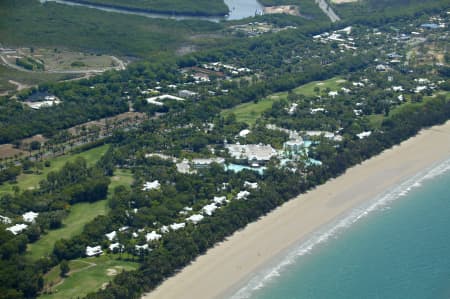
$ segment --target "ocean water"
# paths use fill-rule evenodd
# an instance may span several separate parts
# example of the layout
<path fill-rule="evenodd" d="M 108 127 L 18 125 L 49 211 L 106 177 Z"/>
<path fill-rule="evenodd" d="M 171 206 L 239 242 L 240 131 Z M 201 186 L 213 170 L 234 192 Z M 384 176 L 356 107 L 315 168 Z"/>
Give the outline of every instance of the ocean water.
<path fill-rule="evenodd" d="M 312 236 L 306 243 L 300 243 L 279 259 L 258 273 L 231 298 L 236 299 L 300 299 L 304 298 L 323 299 L 381 298 L 391 299 L 450 299 L 450 160 L 449 160 L 411 178 L 406 182 L 382 195 L 366 205 L 351 212 L 347 216 Z"/>

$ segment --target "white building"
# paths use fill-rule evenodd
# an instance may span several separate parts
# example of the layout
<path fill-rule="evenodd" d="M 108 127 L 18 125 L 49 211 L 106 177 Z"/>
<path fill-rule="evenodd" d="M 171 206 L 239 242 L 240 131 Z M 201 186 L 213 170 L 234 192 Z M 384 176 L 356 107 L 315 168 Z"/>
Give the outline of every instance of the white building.
<path fill-rule="evenodd" d="M 86 248 L 85 255 L 89 257 L 94 256 L 96 256 L 102 254 L 103 252 L 101 248 L 101 246 L 96 246 L 90 247 L 92 246 L 87 246 Z"/>
<path fill-rule="evenodd" d="M 250 192 L 248 191 L 241 191 L 237 194 L 236 198 L 237 200 L 246 199 L 247 199 L 247 198 L 250 194 Z"/>
<path fill-rule="evenodd" d="M 304 143 L 302 139 L 300 138 L 296 140 L 290 140 L 286 142 L 283 143 L 283 149 L 286 151 L 294 153 L 297 153 L 303 150 L 304 146 Z"/>
<path fill-rule="evenodd" d="M 119 251 L 123 248 L 123 244 L 122 246 L 121 244 L 117 242 L 117 243 L 110 244 L 108 248 L 110 249 L 108 250 L 115 251 L 113 250 L 118 249 Z"/>
<path fill-rule="evenodd" d="M 363 139 L 371 135 L 372 133 L 371 131 L 367 131 L 365 132 L 364 132 L 357 134 L 357 136 L 359 139 Z"/>
<path fill-rule="evenodd" d="M 6 224 L 10 224 L 12 222 L 10 218 L 5 216 L 0 215 L 0 223 Z"/>
<path fill-rule="evenodd" d="M 217 204 L 224 204 L 222 203 L 226 202 L 226 196 L 222 196 L 220 197 L 215 196 L 213 199 L 213 202 Z"/>
<path fill-rule="evenodd" d="M 224 147 L 227 148 L 230 154 L 233 158 L 242 160 L 243 159 L 247 160 L 252 163 L 257 162 L 265 162 L 269 161 L 273 157 L 277 155 L 276 150 L 269 145 L 257 144 L 249 144 L 245 145 L 235 144 L 229 144 Z"/>
<path fill-rule="evenodd" d="M 209 204 L 203 207 L 202 210 L 206 215 L 211 216 L 216 209 L 219 208 L 214 204 L 216 203 L 211 203 L 213 204 Z"/>
<path fill-rule="evenodd" d="M 113 241 L 116 237 L 117 236 L 117 232 L 115 231 L 113 231 L 110 233 L 105 234 L 105 235 L 109 241 Z"/>
<path fill-rule="evenodd" d="M 149 241 L 156 241 L 160 239 L 163 236 L 157 233 L 155 232 L 157 231 L 152 231 L 151 233 L 147 233 L 146 236 L 147 243 Z"/>
<path fill-rule="evenodd" d="M 193 215 L 188 218 L 186 218 L 186 220 L 191 222 L 195 224 L 199 223 L 202 219 L 203 221 L 204 216 L 199 214 L 195 214 Z"/>
<path fill-rule="evenodd" d="M 256 189 L 258 188 L 258 183 L 256 182 L 252 183 L 252 182 L 245 181 L 244 184 L 244 186 L 245 188 Z"/>
<path fill-rule="evenodd" d="M 154 180 L 156 181 L 148 182 L 144 183 L 144 185 L 142 189 L 144 191 L 159 189 L 161 185 L 160 184 L 158 180 Z"/>
<path fill-rule="evenodd" d="M 186 224 L 183 222 L 181 223 L 174 223 L 169 226 L 170 228 L 171 229 L 175 231 L 185 227 Z"/>
<path fill-rule="evenodd" d="M 34 222 L 37 217 L 38 217 L 39 213 L 36 213 L 32 211 L 25 213 L 22 215 L 22 217 L 24 221 L 29 223 Z"/>
<path fill-rule="evenodd" d="M 7 230 L 14 234 L 15 235 L 19 234 L 20 233 L 28 227 L 28 225 L 24 224 L 17 224 L 11 227 L 6 228 L 6 230 Z"/>

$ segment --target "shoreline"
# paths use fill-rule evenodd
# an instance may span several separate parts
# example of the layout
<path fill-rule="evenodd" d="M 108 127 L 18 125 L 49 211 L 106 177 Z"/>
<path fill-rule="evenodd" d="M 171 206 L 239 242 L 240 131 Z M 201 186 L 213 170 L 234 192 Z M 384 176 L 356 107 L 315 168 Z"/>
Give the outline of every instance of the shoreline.
<path fill-rule="evenodd" d="M 292 199 L 260 219 L 229 237 L 223 242 L 210 249 L 174 276 L 167 279 L 157 288 L 150 293 L 143 295 L 143 299 L 162 298 L 228 298 L 244 286 L 255 273 L 265 268 L 275 260 L 294 246 L 305 242 L 315 233 L 346 215 L 355 209 L 370 202 L 423 171 L 450 158 L 450 120 L 444 124 L 422 130 L 415 136 L 347 170 L 344 174 Z"/>

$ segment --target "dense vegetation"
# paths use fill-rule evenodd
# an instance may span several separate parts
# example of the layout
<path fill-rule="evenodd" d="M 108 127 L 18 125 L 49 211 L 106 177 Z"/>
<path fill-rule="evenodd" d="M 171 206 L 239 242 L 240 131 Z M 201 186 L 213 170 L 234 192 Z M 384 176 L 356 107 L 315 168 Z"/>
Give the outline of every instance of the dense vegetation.
<path fill-rule="evenodd" d="M 180 0 L 144 0 L 146 1 L 138 0 L 126 0 L 128 1 L 120 0 L 71 0 L 74 2 L 89 3 L 98 4 L 129 9 L 143 10 L 146 11 L 173 14 L 216 16 L 222 16 L 228 13 L 228 8 L 222 0 Z"/>
<path fill-rule="evenodd" d="M 163 53 L 174 53 L 178 47 L 187 41 L 187 37 L 200 32 L 205 33 L 221 28 L 220 24 L 211 22 L 189 21 L 178 21 L 160 19 L 156 19 L 113 13 L 108 13 L 98 10 L 71 6 L 49 2 L 42 4 L 34 0 L 21 0 L 15 1 L 8 0 L 0 2 L 0 35 L 2 39 L 2 43 L 11 46 L 36 46 L 74 49 L 88 52 L 113 54 L 123 56 L 146 57 Z"/>
<path fill-rule="evenodd" d="M 109 181 L 104 175 L 106 168 L 88 167 L 84 158 L 79 158 L 72 162 L 68 162 L 59 172 L 50 172 L 45 180 L 41 182 L 41 187 L 34 191 L 26 191 L 20 194 L 7 194 L 3 196 L 0 205 L 1 214 L 10 216 L 19 215 L 31 210 L 39 213 L 37 220 L 31 224 L 26 234 L 15 236 L 3 229 L 5 225 L 1 224 L 2 228 L 0 232 L 0 262 L 1 266 L 0 283 L 0 298 L 34 298 L 43 285 L 42 275 L 50 268 L 55 261 L 43 259 L 35 264 L 23 257 L 28 243 L 37 241 L 42 233 L 50 229 L 55 229 L 61 227 L 63 219 L 70 209 L 70 205 L 79 202 L 92 202 L 105 198 Z"/>
<path fill-rule="evenodd" d="M 385 24 L 380 29 L 353 23 L 353 35 L 344 37 L 352 42 L 350 50 L 328 39 L 313 39 L 312 35 L 340 28 L 320 22 L 302 26 L 303 22 L 274 16 L 263 20 L 274 20 L 277 25 L 298 24 L 299 28 L 253 38 L 233 39 L 234 43 L 179 57 L 160 56 L 158 61 L 146 61 L 132 64 L 125 71 L 108 73 L 86 80 L 56 84 L 42 84 L 38 89 L 18 94 L 19 101 L 39 92 L 54 94 L 63 100 L 61 105 L 36 111 L 25 108 L 19 102 L 1 99 L 0 137 L 3 142 L 41 132 L 51 135 L 60 129 L 88 120 L 127 111 L 130 102 L 135 110 L 145 112 L 152 117 L 135 131 L 117 130 L 109 140 L 113 144 L 97 164 L 90 168 L 83 158 L 70 162 L 58 171 L 49 173 L 36 189 L 14 192 L 1 197 L 0 214 L 20 223 L 22 213 L 32 210 L 39 213 L 39 217 L 22 234 L 14 235 L 5 230 L 6 224 L 0 224 L 0 298 L 34 298 L 42 288 L 42 275 L 63 261 L 84 257 L 86 246 L 100 246 L 112 256 L 126 256 L 140 262 L 138 271 L 120 273 L 105 290 L 92 294 L 87 298 L 138 298 L 143 291 L 151 290 L 215 244 L 295 196 L 342 173 L 348 168 L 417 133 L 421 128 L 441 123 L 450 118 L 450 100 L 443 91 L 448 89 L 449 67 L 409 60 L 407 66 L 405 54 L 413 46 L 398 39 L 397 26 L 407 34 L 429 16 L 399 20 Z M 342 141 L 336 141 L 318 137 L 309 150 L 311 157 L 322 161 L 322 166 L 308 164 L 303 158 L 296 162 L 294 170 L 283 167 L 277 158 L 270 160 L 264 173 L 247 170 L 234 173 L 217 164 L 188 173 L 178 172 L 173 159 L 222 156 L 229 162 L 236 162 L 224 150 L 224 140 L 254 143 L 263 142 L 280 149 L 288 134 L 269 129 L 265 126 L 272 123 L 291 130 L 327 130 L 341 133 Z M 80 234 L 55 241 L 49 255 L 31 262 L 25 254 L 27 244 L 37 241 L 46 231 L 60 228 L 72 204 L 104 200 L 115 168 L 126 169 L 133 173 L 134 183 L 128 188 L 117 186 L 108 202 L 110 211 L 88 223 Z M 238 121 L 233 114 L 223 116 L 220 111 L 242 103 L 255 102 L 279 92 L 286 94 L 256 119 L 249 135 L 245 138 L 236 136 L 249 125 Z M 199 97 L 182 101 L 166 101 L 163 106 L 149 104 L 146 100 L 151 93 L 174 93 L 173 85 L 180 89 L 189 88 L 197 93 Z M 191 73 L 207 64 L 217 62 L 251 70 L 240 75 L 227 70 L 209 71 L 211 81 L 196 83 Z M 334 77 L 344 81 L 332 87 L 352 90 L 331 95 L 331 87 L 321 88 L 317 85 L 307 95 L 295 90 L 300 85 Z M 198 224 L 188 223 L 186 217 L 202 210 L 216 196 L 224 196 L 228 201 Z M 388 70 L 378 71 L 377 65 L 386 62 L 391 51 L 400 52 L 401 63 L 391 63 Z M 441 40 L 441 30 L 423 37 L 436 49 L 445 46 L 446 40 Z M 3 180 L 13 180 L 17 172 L 14 163 L 6 164 L 0 173 Z M 237 193 L 246 188 L 244 182 L 258 182 L 258 188 L 250 190 L 247 200 L 236 200 Z M 123 250 L 109 249 L 112 241 L 104 235 L 117 231 L 116 241 L 123 245 Z M 162 227 L 186 221 L 184 229 L 163 232 Z M 142 189 L 143 184 L 155 180 L 160 181 L 160 188 L 148 191 Z M 161 240 L 147 240 L 145 235 L 151 231 L 161 232 Z M 426 90 L 415 92 L 420 75 L 427 84 Z M 404 92 L 401 101 L 393 89 L 394 84 L 401 86 Z M 371 135 L 362 140 L 356 134 L 370 129 Z M 290 113 L 288 108 L 295 103 L 298 109 Z M 323 108 L 320 113 L 312 113 L 313 108 Z M 366 88 L 355 88 L 357 82 Z M 148 157 L 149 153 L 165 154 Z M 420 52 L 427 51 L 424 44 Z"/>

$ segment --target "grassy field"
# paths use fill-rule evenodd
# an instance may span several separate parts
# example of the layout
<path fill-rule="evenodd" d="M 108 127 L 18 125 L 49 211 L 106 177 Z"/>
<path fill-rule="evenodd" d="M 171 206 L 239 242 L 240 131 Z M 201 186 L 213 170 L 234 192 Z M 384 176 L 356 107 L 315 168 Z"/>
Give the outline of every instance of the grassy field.
<path fill-rule="evenodd" d="M 244 122 L 250 125 L 254 125 L 257 119 L 260 118 L 263 113 L 271 108 L 273 103 L 281 98 L 285 97 L 284 93 L 282 94 L 278 94 L 267 97 L 261 100 L 256 103 L 252 102 L 241 104 L 231 109 L 224 110 L 222 113 L 223 116 L 226 116 L 230 114 L 234 114 L 238 122 Z"/>
<path fill-rule="evenodd" d="M 441 96 L 445 96 L 446 100 L 449 101 L 450 99 L 450 92 L 442 91 L 438 91 L 435 95 L 431 96 L 427 96 L 423 97 L 423 101 L 418 103 L 406 102 L 394 108 L 390 111 L 389 116 L 392 116 L 398 113 L 404 112 L 403 111 L 403 110 L 412 108 L 412 107 L 424 105 L 426 102 L 431 101 L 436 98 L 436 96 L 440 95 Z M 386 117 L 382 114 L 376 114 L 372 115 L 368 115 L 367 118 L 372 126 L 375 128 L 380 128 L 382 123 L 385 118 Z"/>
<path fill-rule="evenodd" d="M 43 294 L 38 298 L 49 299 L 58 299 L 81 298 L 85 296 L 89 293 L 99 289 L 110 281 L 116 275 L 123 271 L 136 270 L 139 264 L 131 262 L 116 259 L 110 255 L 104 255 L 99 257 L 86 258 L 70 261 L 69 264 L 70 269 L 69 276 L 62 281 L 59 275 L 60 271 L 59 266 L 54 267 L 50 272 L 45 275 L 44 282 L 47 290 L 51 290 L 53 294 Z"/>
<path fill-rule="evenodd" d="M 333 91 L 333 90 L 336 91 L 340 88 L 342 83 L 344 83 L 344 79 L 340 77 L 333 77 L 333 78 L 323 81 L 316 81 L 306 84 L 294 89 L 294 93 L 299 94 L 301 94 L 307 96 L 313 96 L 318 94 L 314 91 L 314 88 L 319 87 L 321 92 L 322 91 L 328 88 Z"/>
<path fill-rule="evenodd" d="M 11 64 L 16 64 L 15 60 L 17 56 L 22 57 L 29 57 L 35 60 L 42 62 L 46 71 L 61 71 L 74 70 L 79 71 L 95 69 L 104 69 L 118 66 L 117 62 L 110 56 L 106 55 L 96 55 L 92 53 L 68 51 L 63 49 L 33 48 L 32 50 L 29 48 L 18 48 L 15 54 L 2 56 Z"/>
<path fill-rule="evenodd" d="M 7 183 L 0 185 L 0 195 L 9 192 L 13 193 L 13 186 L 18 186 L 22 190 L 32 189 L 38 187 L 40 181 L 46 178 L 47 174 L 51 171 L 57 171 L 63 167 L 66 162 L 72 161 L 78 157 L 84 157 L 87 161 L 88 165 L 92 165 L 96 163 L 109 147 L 109 145 L 104 145 L 78 154 L 66 155 L 48 160 L 52 163 L 50 167 L 44 167 L 41 174 L 21 174 L 17 180 L 17 184 L 13 184 Z"/>
<path fill-rule="evenodd" d="M 273 103 L 282 99 L 286 98 L 288 94 L 287 92 L 282 92 L 271 95 L 261 100 L 256 103 L 253 102 L 241 104 L 231 109 L 224 110 L 221 115 L 225 116 L 230 114 L 234 114 L 238 122 L 244 122 L 250 125 L 254 125 L 257 119 L 260 118 L 263 113 L 271 108 Z M 338 90 L 343 82 L 343 79 L 340 77 L 335 77 L 328 80 L 322 81 L 315 81 L 298 87 L 293 90 L 294 93 L 303 95 L 308 96 L 312 96 L 317 95 L 313 88 L 318 87 L 322 90 L 328 88 L 331 90 Z"/>
<path fill-rule="evenodd" d="M 102 200 L 94 203 L 79 203 L 72 206 L 69 214 L 63 221 L 63 227 L 55 230 L 51 230 L 40 238 L 37 242 L 29 245 L 27 249 L 32 260 L 36 260 L 51 253 L 54 245 L 56 241 L 63 238 L 68 239 L 81 233 L 85 224 L 91 221 L 97 216 L 106 214 L 108 209 L 107 200 Z"/>
<path fill-rule="evenodd" d="M 97 216 L 106 214 L 108 210 L 107 200 L 103 200 L 93 203 L 80 203 L 76 204 L 71 207 L 69 215 L 64 219 L 62 228 L 55 230 L 50 230 L 47 234 L 42 236 L 37 242 L 30 244 L 28 248 L 29 256 L 34 260 L 46 255 L 50 254 L 56 241 L 63 238 L 68 239 L 81 233 L 85 224 L 91 221 Z M 114 188 L 120 185 L 130 186 L 133 180 L 132 173 L 128 170 L 116 170 L 109 186 L 108 197 L 112 195 Z"/>
<path fill-rule="evenodd" d="M 28 72 L 12 69 L 3 65 L 0 65 L 0 93 L 8 91 L 16 91 L 16 85 L 10 83 L 7 81 L 12 80 L 21 83 L 21 84 L 31 86 L 40 84 L 46 82 L 51 82 L 58 81 L 78 77 L 71 74 L 62 74 L 44 73 Z"/>

